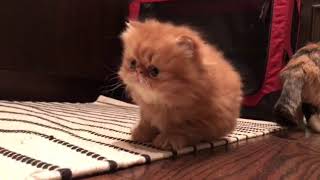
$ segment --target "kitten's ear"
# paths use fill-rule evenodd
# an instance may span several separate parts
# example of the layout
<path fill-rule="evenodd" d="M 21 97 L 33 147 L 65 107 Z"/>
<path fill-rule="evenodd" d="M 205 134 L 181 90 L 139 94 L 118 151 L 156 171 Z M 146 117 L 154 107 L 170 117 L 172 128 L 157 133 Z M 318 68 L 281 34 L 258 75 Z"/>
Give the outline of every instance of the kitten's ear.
<path fill-rule="evenodd" d="M 129 34 L 141 25 L 141 23 L 137 21 L 129 20 L 130 21 L 126 21 L 125 24 L 126 26 L 124 30 L 120 35 L 120 37 L 122 40 L 126 38 L 128 35 L 129 37 Z"/>
<path fill-rule="evenodd" d="M 127 29 L 133 29 L 138 27 L 141 23 L 137 21 L 133 20 L 128 20 L 130 21 L 126 21 L 126 24 L 125 22 Z"/>
<path fill-rule="evenodd" d="M 177 38 L 177 46 L 181 48 L 185 51 L 186 55 L 191 58 L 195 56 L 196 50 L 196 45 L 194 41 L 191 37 L 185 36 L 184 35 Z"/>

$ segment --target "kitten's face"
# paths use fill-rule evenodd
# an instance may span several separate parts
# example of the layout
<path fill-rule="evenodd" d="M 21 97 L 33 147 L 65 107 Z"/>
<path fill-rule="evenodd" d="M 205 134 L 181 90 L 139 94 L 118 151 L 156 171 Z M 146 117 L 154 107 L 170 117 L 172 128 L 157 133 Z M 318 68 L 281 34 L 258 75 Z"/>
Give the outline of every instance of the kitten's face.
<path fill-rule="evenodd" d="M 173 27 L 161 24 L 157 22 L 151 21 L 152 22 L 140 23 L 136 22 L 132 23 L 122 35 L 122 39 L 124 44 L 124 51 L 122 65 L 119 72 L 119 75 L 130 91 L 138 95 L 144 101 L 148 103 L 156 103 L 162 99 L 170 98 L 173 94 L 178 96 L 179 91 L 185 91 L 191 81 L 195 78 L 197 73 L 199 73 L 199 63 L 197 57 L 196 46 L 192 39 L 182 34 Z"/>

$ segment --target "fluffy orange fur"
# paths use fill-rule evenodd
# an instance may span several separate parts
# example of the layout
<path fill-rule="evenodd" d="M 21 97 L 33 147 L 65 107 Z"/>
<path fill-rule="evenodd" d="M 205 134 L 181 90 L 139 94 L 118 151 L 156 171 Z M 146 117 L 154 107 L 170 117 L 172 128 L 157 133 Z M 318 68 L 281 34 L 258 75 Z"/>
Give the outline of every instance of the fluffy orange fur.
<path fill-rule="evenodd" d="M 234 69 L 225 59 L 223 54 L 203 40 L 197 32 L 186 26 L 179 26 L 169 23 L 165 23 L 154 20 L 147 20 L 143 22 L 131 21 L 121 36 L 124 46 L 123 58 L 122 65 L 119 71 L 119 75 L 126 86 L 129 93 L 133 99 L 141 108 L 141 119 L 132 132 L 132 136 L 133 140 L 144 142 L 152 142 L 154 146 L 164 149 L 172 149 L 176 150 L 189 145 L 193 145 L 202 141 L 210 141 L 223 136 L 235 129 L 236 119 L 239 115 L 240 111 L 242 97 L 241 82 L 240 76 Z"/>

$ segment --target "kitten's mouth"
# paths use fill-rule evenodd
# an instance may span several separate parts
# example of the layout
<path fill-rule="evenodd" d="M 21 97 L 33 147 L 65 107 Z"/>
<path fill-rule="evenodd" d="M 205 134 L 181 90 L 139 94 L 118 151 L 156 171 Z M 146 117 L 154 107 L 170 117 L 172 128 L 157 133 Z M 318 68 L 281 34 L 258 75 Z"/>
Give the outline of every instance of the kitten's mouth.
<path fill-rule="evenodd" d="M 136 73 L 136 79 L 139 84 L 149 87 L 151 87 L 150 84 L 147 79 L 146 79 L 141 75 L 138 73 Z"/>
<path fill-rule="evenodd" d="M 137 81 L 141 84 L 145 83 L 144 82 L 143 76 L 142 78 L 137 72 L 136 75 Z"/>
<path fill-rule="evenodd" d="M 142 87 L 144 87 L 150 89 L 151 87 L 151 85 L 149 81 L 144 77 L 142 77 L 144 76 L 138 73 L 135 73 L 136 77 L 136 80 L 138 84 Z"/>

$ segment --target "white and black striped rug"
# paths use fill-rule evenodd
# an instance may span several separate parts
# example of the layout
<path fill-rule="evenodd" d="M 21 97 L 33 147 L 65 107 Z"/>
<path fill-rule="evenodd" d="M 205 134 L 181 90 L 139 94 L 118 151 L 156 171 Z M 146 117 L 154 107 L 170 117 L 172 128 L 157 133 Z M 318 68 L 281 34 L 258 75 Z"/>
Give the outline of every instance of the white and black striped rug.
<path fill-rule="evenodd" d="M 233 133 L 218 141 L 201 144 L 193 147 L 189 147 L 177 152 L 163 151 L 156 148 L 149 144 L 143 144 L 130 140 L 130 129 L 138 119 L 139 115 L 138 108 L 135 106 L 101 96 L 95 103 L 88 103 L 84 104 L 76 103 L 15 102 L 9 101 L 0 101 L 0 179 L 69 179 L 76 177 L 98 173 L 112 171 L 121 168 L 126 168 L 138 164 L 145 164 L 153 161 L 208 148 L 212 148 L 223 145 L 266 134 L 281 129 L 277 124 L 270 122 L 258 121 L 239 119 L 237 128 Z"/>

